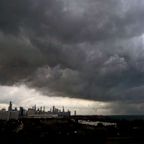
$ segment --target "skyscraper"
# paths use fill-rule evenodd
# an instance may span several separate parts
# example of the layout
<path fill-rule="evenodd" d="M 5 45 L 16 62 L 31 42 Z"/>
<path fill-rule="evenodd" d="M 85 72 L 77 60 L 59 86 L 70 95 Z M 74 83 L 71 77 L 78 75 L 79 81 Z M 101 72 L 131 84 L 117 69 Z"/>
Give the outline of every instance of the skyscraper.
<path fill-rule="evenodd" d="M 12 102 L 10 101 L 8 109 L 8 111 L 12 111 Z"/>

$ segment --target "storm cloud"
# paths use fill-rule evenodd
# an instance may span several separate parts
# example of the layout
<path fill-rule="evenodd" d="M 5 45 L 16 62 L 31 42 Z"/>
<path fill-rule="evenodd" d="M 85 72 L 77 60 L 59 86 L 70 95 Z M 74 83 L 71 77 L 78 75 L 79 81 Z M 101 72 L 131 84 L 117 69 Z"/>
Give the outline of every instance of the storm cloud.
<path fill-rule="evenodd" d="M 23 83 L 30 87 L 35 88 L 45 94 L 50 96 L 48 92 L 50 91 L 56 95 L 64 97 L 80 98 L 106 102 L 122 102 L 124 101 L 134 105 L 141 104 L 144 102 L 144 22 L 144 2 L 135 0 L 121 0 L 117 1 L 113 0 L 27 0 L 23 1 L 17 0 L 1 0 L 0 3 L 0 85 L 11 85 L 19 83 Z"/>

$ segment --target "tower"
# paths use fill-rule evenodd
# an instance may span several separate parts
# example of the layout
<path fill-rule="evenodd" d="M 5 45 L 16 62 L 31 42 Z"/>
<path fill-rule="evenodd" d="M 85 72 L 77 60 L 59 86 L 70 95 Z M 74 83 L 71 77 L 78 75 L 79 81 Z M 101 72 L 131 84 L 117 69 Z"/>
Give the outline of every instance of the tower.
<path fill-rule="evenodd" d="M 74 116 L 76 116 L 76 109 L 74 112 Z"/>
<path fill-rule="evenodd" d="M 63 111 L 61 112 L 65 112 L 64 107 L 63 105 Z"/>
<path fill-rule="evenodd" d="M 45 106 L 43 106 L 43 110 L 45 113 Z"/>
<path fill-rule="evenodd" d="M 10 101 L 8 109 L 7 121 L 8 120 L 12 117 L 11 116 L 12 106 L 12 102 Z"/>
<path fill-rule="evenodd" d="M 11 111 L 12 109 L 12 102 L 10 101 L 8 109 L 8 111 Z"/>
<path fill-rule="evenodd" d="M 53 108 L 52 112 L 55 112 L 55 106 L 53 106 Z"/>

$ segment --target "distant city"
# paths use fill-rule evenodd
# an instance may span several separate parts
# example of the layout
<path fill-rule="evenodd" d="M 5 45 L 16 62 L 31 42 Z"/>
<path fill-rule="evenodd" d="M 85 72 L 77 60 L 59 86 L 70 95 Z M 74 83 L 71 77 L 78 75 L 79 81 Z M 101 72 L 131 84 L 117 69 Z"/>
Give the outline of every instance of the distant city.
<path fill-rule="evenodd" d="M 71 111 L 65 111 L 64 106 L 61 111 L 60 109 L 59 109 L 54 106 L 48 111 L 45 110 L 45 106 L 39 108 L 35 107 L 37 106 L 35 105 L 27 110 L 25 108 L 21 107 L 20 106 L 19 111 L 17 108 L 13 108 L 11 100 L 8 107 L 8 110 L 4 109 L 1 109 L 0 112 L 0 120 L 17 120 L 21 118 L 61 118 L 70 117 L 71 113 Z M 76 115 L 76 111 L 74 111 L 74 115 Z"/>

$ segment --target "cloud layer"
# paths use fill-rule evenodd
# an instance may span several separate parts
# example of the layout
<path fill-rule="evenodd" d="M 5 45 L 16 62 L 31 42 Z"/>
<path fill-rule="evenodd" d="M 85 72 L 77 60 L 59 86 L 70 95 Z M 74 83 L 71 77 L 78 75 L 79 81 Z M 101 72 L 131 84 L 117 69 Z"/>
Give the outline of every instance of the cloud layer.
<path fill-rule="evenodd" d="M 21 1 L 17 0 L 1 0 L 0 3 L 0 85 L 12 85 L 16 83 L 24 83 L 28 86 L 41 91 L 46 95 L 49 95 L 49 91 L 57 96 L 87 99 L 108 102 L 120 102 L 125 101 L 131 104 L 143 103 L 144 99 L 144 89 L 144 34 L 144 3 L 142 0 L 138 1 L 122 0 L 117 1 L 113 0 L 29 0 Z"/>

